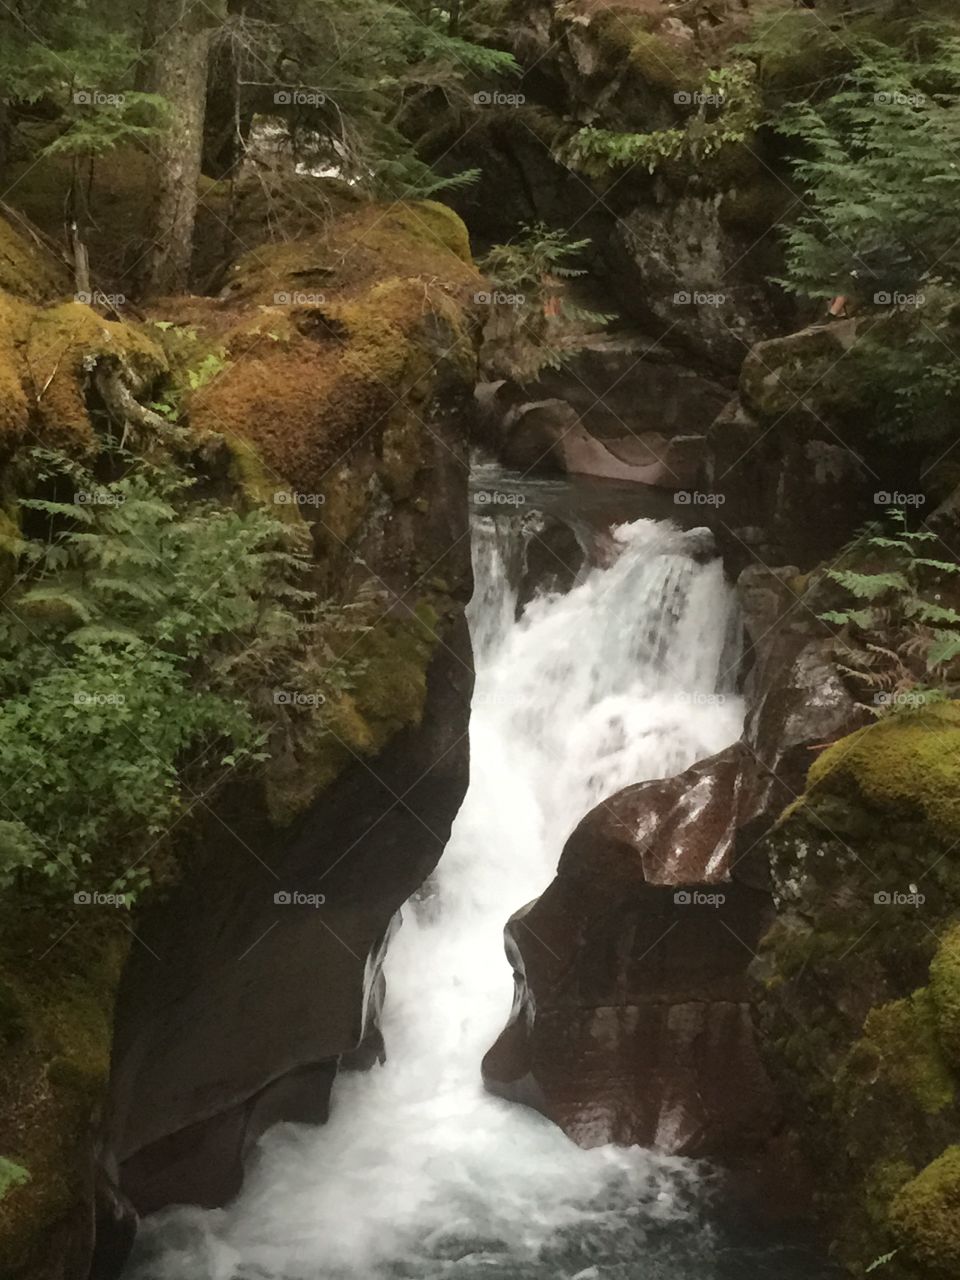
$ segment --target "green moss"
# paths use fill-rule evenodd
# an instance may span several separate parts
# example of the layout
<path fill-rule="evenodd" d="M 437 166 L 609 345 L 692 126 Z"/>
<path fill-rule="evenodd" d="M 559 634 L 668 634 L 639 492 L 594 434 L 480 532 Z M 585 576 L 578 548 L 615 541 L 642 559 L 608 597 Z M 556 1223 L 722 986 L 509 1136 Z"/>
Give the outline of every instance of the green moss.
<path fill-rule="evenodd" d="M 693 91 L 699 87 L 704 73 L 704 66 L 690 43 L 667 38 L 652 29 L 657 25 L 655 17 L 632 11 L 610 9 L 597 12 L 589 26 L 599 49 L 599 72 L 607 76 L 615 69 L 626 68 L 646 86 L 671 94 L 682 89 Z"/>
<path fill-rule="evenodd" d="M 71 291 L 71 284 L 67 270 L 52 253 L 43 248 L 30 234 L 26 224 L 19 224 L 5 216 L 0 216 L 0 289 L 14 297 L 33 303 L 48 302 Z"/>
<path fill-rule="evenodd" d="M 930 990 L 935 1010 L 940 1039 L 951 1061 L 955 1066 L 960 1067 L 960 924 L 947 932 L 943 938 L 931 966 L 930 975 Z"/>
<path fill-rule="evenodd" d="M 136 326 L 104 320 L 87 305 L 73 301 L 41 309 L 0 294 L 0 433 L 14 443 L 29 430 L 45 442 L 70 447 L 94 448 L 95 439 L 87 402 L 90 361 L 112 354 L 122 361 L 134 384 L 147 389 L 167 368 L 162 351 Z"/>
<path fill-rule="evenodd" d="M 955 1277 L 960 1271 L 960 1146 L 951 1146 L 906 1185 L 896 1196 L 891 1211 L 891 1223 L 910 1259 L 923 1266 L 931 1268 L 937 1277 Z"/>
<path fill-rule="evenodd" d="M 872 1009 L 864 1024 L 863 1035 L 851 1050 L 844 1068 L 844 1078 L 841 1084 L 841 1105 L 844 1111 L 855 1105 L 855 1095 L 863 1085 L 872 1088 L 879 1082 L 901 1091 L 926 1114 L 937 1114 L 954 1102 L 955 1081 L 943 1054 L 937 1032 L 936 1011 L 928 989 L 923 989 L 908 998 L 885 1004 Z"/>
<path fill-rule="evenodd" d="M 0 1201 L 16 1187 L 23 1185 L 30 1180 L 29 1171 L 18 1164 L 5 1157 L 0 1157 Z"/>
<path fill-rule="evenodd" d="M 432 201 L 421 201 L 407 205 L 398 205 L 392 221 L 393 228 L 404 232 L 432 249 L 446 250 L 466 264 L 472 266 L 472 255 L 468 229 L 462 219 L 448 206 Z"/>
<path fill-rule="evenodd" d="M 22 1180 L 0 1198 L 0 1253 L 9 1274 L 40 1275 L 50 1234 L 74 1208 L 89 1167 L 89 1133 L 102 1101 L 109 1072 L 113 1002 L 130 936 L 117 922 L 97 915 L 70 920 L 68 911 L 33 907 L 21 900 L 16 911 L 9 905 L 0 920 L 0 986 L 16 1009 L 17 1035 L 4 1052 L 5 1087 L 0 1102 L 0 1149 L 31 1172 L 29 1181 Z"/>
<path fill-rule="evenodd" d="M 377 754 L 396 732 L 420 724 L 426 699 L 427 672 L 439 635 L 440 619 L 433 606 L 423 601 L 412 615 L 385 619 L 345 645 L 342 677 L 348 684 L 340 690 L 332 689 L 312 726 L 301 735 L 295 763 L 281 758 L 268 776 L 268 807 L 273 822 L 285 827 L 354 761 Z"/>
<path fill-rule="evenodd" d="M 885 1228 L 888 1224 L 891 1205 L 897 1194 L 915 1174 L 914 1167 L 904 1160 L 880 1160 L 871 1167 L 864 1178 L 864 1189 L 863 1208 L 867 1218 L 874 1226 Z M 875 1238 L 872 1243 L 876 1245 Z"/>
<path fill-rule="evenodd" d="M 647 84 L 670 93 L 685 89 L 692 92 L 699 87 L 703 71 L 702 65 L 691 49 L 672 42 L 652 32 L 640 32 L 631 41 L 629 53 L 631 66 Z"/>
<path fill-rule="evenodd" d="M 829 794 L 847 795 L 851 790 L 871 807 L 887 817 L 920 818 L 929 822 L 935 837 L 952 842 L 960 839 L 960 706 L 954 703 L 935 704 L 914 715 L 888 718 L 846 737 L 828 748 L 812 765 L 808 775 L 808 797 L 815 801 L 818 796 Z"/>

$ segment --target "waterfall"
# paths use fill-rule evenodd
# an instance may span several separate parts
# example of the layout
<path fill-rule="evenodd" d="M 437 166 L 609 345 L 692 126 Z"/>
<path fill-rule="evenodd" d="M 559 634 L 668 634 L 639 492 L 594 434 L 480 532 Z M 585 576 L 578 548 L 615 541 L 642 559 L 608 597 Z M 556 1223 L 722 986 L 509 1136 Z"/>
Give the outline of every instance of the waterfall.
<path fill-rule="evenodd" d="M 717 1275 L 698 1217 L 699 1172 L 690 1162 L 639 1149 L 579 1149 L 543 1117 L 485 1094 L 480 1083 L 480 1060 L 509 1017 L 513 988 L 501 934 L 507 918 L 549 884 L 565 839 L 580 817 L 602 798 L 635 781 L 671 775 L 730 744 L 739 735 L 742 710 L 737 697 L 714 698 L 717 688 L 728 688 L 733 599 L 718 560 L 705 557 L 703 531 L 684 533 L 667 523 L 642 519 L 614 530 L 607 567 L 591 569 L 566 596 L 537 598 L 517 620 L 509 565 L 522 520 L 514 515 L 476 517 L 474 536 L 476 591 L 470 610 L 478 677 L 471 721 L 472 783 L 438 871 L 410 904 L 387 956 L 386 1065 L 337 1079 L 327 1126 L 279 1125 L 266 1136 L 239 1199 L 222 1211 L 175 1208 L 148 1221 L 130 1274 L 138 1280 L 371 1280 L 478 1275 L 514 1280 L 518 1277 L 700 1277 Z"/>

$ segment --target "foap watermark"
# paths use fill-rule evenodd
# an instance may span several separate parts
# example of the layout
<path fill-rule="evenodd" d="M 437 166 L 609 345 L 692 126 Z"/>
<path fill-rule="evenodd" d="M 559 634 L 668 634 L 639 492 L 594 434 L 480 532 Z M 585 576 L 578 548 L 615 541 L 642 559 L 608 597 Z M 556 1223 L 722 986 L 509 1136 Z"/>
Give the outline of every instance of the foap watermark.
<path fill-rule="evenodd" d="M 79 491 L 74 494 L 73 501 L 75 505 L 92 506 L 122 506 L 126 500 L 126 495 L 105 489 Z"/>
<path fill-rule="evenodd" d="M 287 89 L 275 91 L 273 100 L 276 106 L 308 106 L 313 107 L 325 105 L 327 100 L 324 93 L 308 89 Z"/>
<path fill-rule="evenodd" d="M 110 693 L 80 690 L 73 694 L 72 705 L 77 706 L 102 708 L 107 707 L 123 707 L 126 703 L 126 696 L 121 693 Z"/>
<path fill-rule="evenodd" d="M 99 290 L 79 291 L 74 294 L 74 301 L 91 306 L 102 306 L 116 308 L 124 307 L 127 300 L 126 295 L 121 293 L 109 294 Z"/>
<path fill-rule="evenodd" d="M 274 491 L 273 499 L 274 505 L 306 506 L 322 506 L 325 502 L 325 495 L 317 493 L 305 493 L 297 491 L 283 490 Z"/>
<path fill-rule="evenodd" d="M 317 908 L 326 904 L 326 895 L 317 893 L 306 893 L 299 891 L 280 890 L 274 893 L 273 900 L 275 905 L 307 906 Z"/>
<path fill-rule="evenodd" d="M 878 91 L 874 96 L 874 102 L 878 105 L 894 105 L 901 106 L 922 107 L 927 101 L 926 95 L 916 92 L 905 93 L 898 90 Z"/>
<path fill-rule="evenodd" d="M 678 305 L 690 305 L 719 307 L 724 305 L 727 299 L 725 294 L 720 293 L 680 290 L 673 295 L 673 304 Z"/>
<path fill-rule="evenodd" d="M 926 896 L 917 890 L 916 886 L 911 885 L 906 892 L 897 890 L 891 891 L 879 891 L 873 894 L 873 903 L 878 906 L 904 906 L 919 909 L 926 901 Z"/>
<path fill-rule="evenodd" d="M 681 90 L 675 93 L 673 99 L 675 104 L 680 105 L 710 106 L 719 107 L 725 105 L 726 95 L 722 92 L 707 92 L 702 90 L 690 91 Z"/>
<path fill-rule="evenodd" d="M 326 701 L 325 696 L 319 693 L 296 690 L 273 690 L 273 701 L 275 705 L 281 705 L 308 708 L 318 708 L 324 706 Z"/>
<path fill-rule="evenodd" d="M 919 709 L 927 705 L 928 696 L 920 691 L 908 691 L 897 692 L 893 691 L 876 693 L 872 699 L 875 706 L 892 710 L 903 709 Z"/>
<path fill-rule="evenodd" d="M 73 103 L 78 106 L 105 107 L 113 107 L 118 108 L 123 106 L 126 100 L 125 95 L 121 93 L 112 93 L 94 89 L 77 90 L 72 94 Z"/>
<path fill-rule="evenodd" d="M 273 294 L 273 304 L 279 306 L 322 306 L 326 304 L 326 295 L 322 293 L 295 291 L 281 291 Z"/>
<path fill-rule="evenodd" d="M 104 893 L 97 891 L 82 890 L 74 893 L 73 898 L 74 904 L 78 906 L 107 906 L 115 908 L 124 908 L 127 904 L 127 896 L 122 893 Z"/>
<path fill-rule="evenodd" d="M 727 700 L 727 696 L 719 693 L 692 692 L 694 693 L 682 693 L 678 695 L 678 701 L 697 706 L 707 706 L 712 707 L 723 706 Z"/>
<path fill-rule="evenodd" d="M 526 502 L 525 495 L 511 492 L 492 490 L 480 490 L 474 494 L 473 500 L 475 505 L 482 506 L 523 506 Z"/>
<path fill-rule="evenodd" d="M 908 493 L 897 491 L 877 491 L 873 496 L 874 504 L 880 506 L 893 506 L 897 507 L 912 506 L 919 507 L 925 505 L 927 499 L 925 494 L 919 493 Z"/>
<path fill-rule="evenodd" d="M 504 691 L 499 690 L 495 691 L 476 691 L 473 696 L 473 707 L 493 707 L 516 708 L 525 706 L 529 704 L 529 698 Z"/>
<path fill-rule="evenodd" d="M 879 291 L 872 296 L 874 304 L 880 306 L 894 306 L 904 308 L 918 308 L 924 306 L 926 302 L 926 296 L 922 293 L 911 293 Z"/>
<path fill-rule="evenodd" d="M 474 105 L 483 106 L 497 106 L 518 107 L 524 105 L 526 101 L 525 95 L 520 93 L 507 93 L 496 90 L 480 90 L 473 95 Z"/>
<path fill-rule="evenodd" d="M 710 492 L 681 490 L 674 493 L 674 505 L 711 506 L 718 507 L 724 505 L 726 498 L 724 494 Z"/>
<path fill-rule="evenodd" d="M 685 906 L 691 905 L 696 906 L 706 906 L 718 908 L 725 903 L 726 897 L 723 893 L 715 892 L 708 892 L 692 889 L 690 890 L 677 890 L 674 894 L 673 900 L 676 905 Z"/>
<path fill-rule="evenodd" d="M 479 291 L 474 296 L 474 301 L 477 305 L 523 307 L 526 303 L 526 295 L 522 293 L 513 293 L 497 290 L 493 291 Z"/>

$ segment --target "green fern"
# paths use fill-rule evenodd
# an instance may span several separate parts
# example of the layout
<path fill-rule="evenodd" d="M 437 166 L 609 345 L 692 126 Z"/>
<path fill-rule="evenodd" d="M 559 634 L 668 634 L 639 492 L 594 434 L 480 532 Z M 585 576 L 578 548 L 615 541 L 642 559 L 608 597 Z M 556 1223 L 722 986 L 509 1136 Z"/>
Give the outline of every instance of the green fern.
<path fill-rule="evenodd" d="M 820 612 L 821 620 L 844 629 L 841 640 L 846 672 L 875 688 L 914 692 L 923 687 L 921 677 L 931 673 L 939 676 L 941 693 L 954 686 L 950 666 L 960 654 L 960 612 L 942 598 L 942 579 L 953 580 L 960 571 L 960 564 L 922 554 L 923 548 L 937 536 L 928 529 L 909 530 L 904 513 L 895 507 L 888 510 L 885 525 L 872 524 L 862 531 L 845 551 L 842 566 L 829 569 L 825 575 L 855 602 L 844 608 Z"/>

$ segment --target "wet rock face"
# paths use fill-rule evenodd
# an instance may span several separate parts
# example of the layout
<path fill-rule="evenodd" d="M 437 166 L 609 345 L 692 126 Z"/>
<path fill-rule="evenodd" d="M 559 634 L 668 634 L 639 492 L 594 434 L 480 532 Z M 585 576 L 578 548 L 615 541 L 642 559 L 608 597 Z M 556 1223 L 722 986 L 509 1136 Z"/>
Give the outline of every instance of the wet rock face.
<path fill-rule="evenodd" d="M 774 1105 L 752 1038 L 745 963 L 765 926 L 770 900 L 762 892 L 728 881 L 732 851 L 734 800 L 743 768 L 738 747 L 675 777 L 628 788 L 591 812 L 568 839 L 554 883 L 539 900 L 513 917 L 507 929 L 508 949 L 517 971 L 517 1005 L 512 1022 L 484 1061 L 484 1078 L 492 1091 L 538 1107 L 581 1144 L 637 1143 L 695 1156 L 728 1157 L 759 1138 L 772 1122 Z"/>
<path fill-rule="evenodd" d="M 485 417 L 488 442 L 507 465 L 525 472 L 569 474 L 646 484 L 674 490 L 691 486 L 703 460 L 706 431 L 731 394 L 719 383 L 659 354 L 649 339 L 632 331 L 588 336 L 582 348 L 559 370 L 546 369 L 535 383 L 523 390 L 508 382 L 486 383 L 477 394 Z"/>
<path fill-rule="evenodd" d="M 359 760 L 305 815 L 292 839 L 281 840 L 248 814 L 244 822 L 241 796 L 207 824 L 208 858 L 164 907 L 150 914 L 138 930 L 142 941 L 126 974 L 118 1006 L 112 1093 L 113 1138 L 124 1192 L 142 1214 L 174 1201 L 221 1205 L 239 1190 L 245 1153 L 264 1130 L 279 1119 L 321 1123 L 341 1056 L 353 1067 L 376 1057 L 377 975 L 392 917 L 437 863 L 466 788 L 468 767 L 465 733 L 471 678 L 465 626 L 439 650 L 430 671 L 427 703 L 421 726 L 399 734 L 372 767 Z"/>
<path fill-rule="evenodd" d="M 865 522 L 878 516 L 876 494 L 921 491 L 917 458 L 902 447 L 879 440 L 866 421 L 845 357 L 858 339 L 858 319 L 827 325 L 813 325 L 786 336 L 757 343 L 744 359 L 737 392 L 708 430 L 697 487 L 720 498 L 714 526 L 729 568 L 735 573 L 750 565 L 794 563 L 805 572 L 832 558 Z"/>

